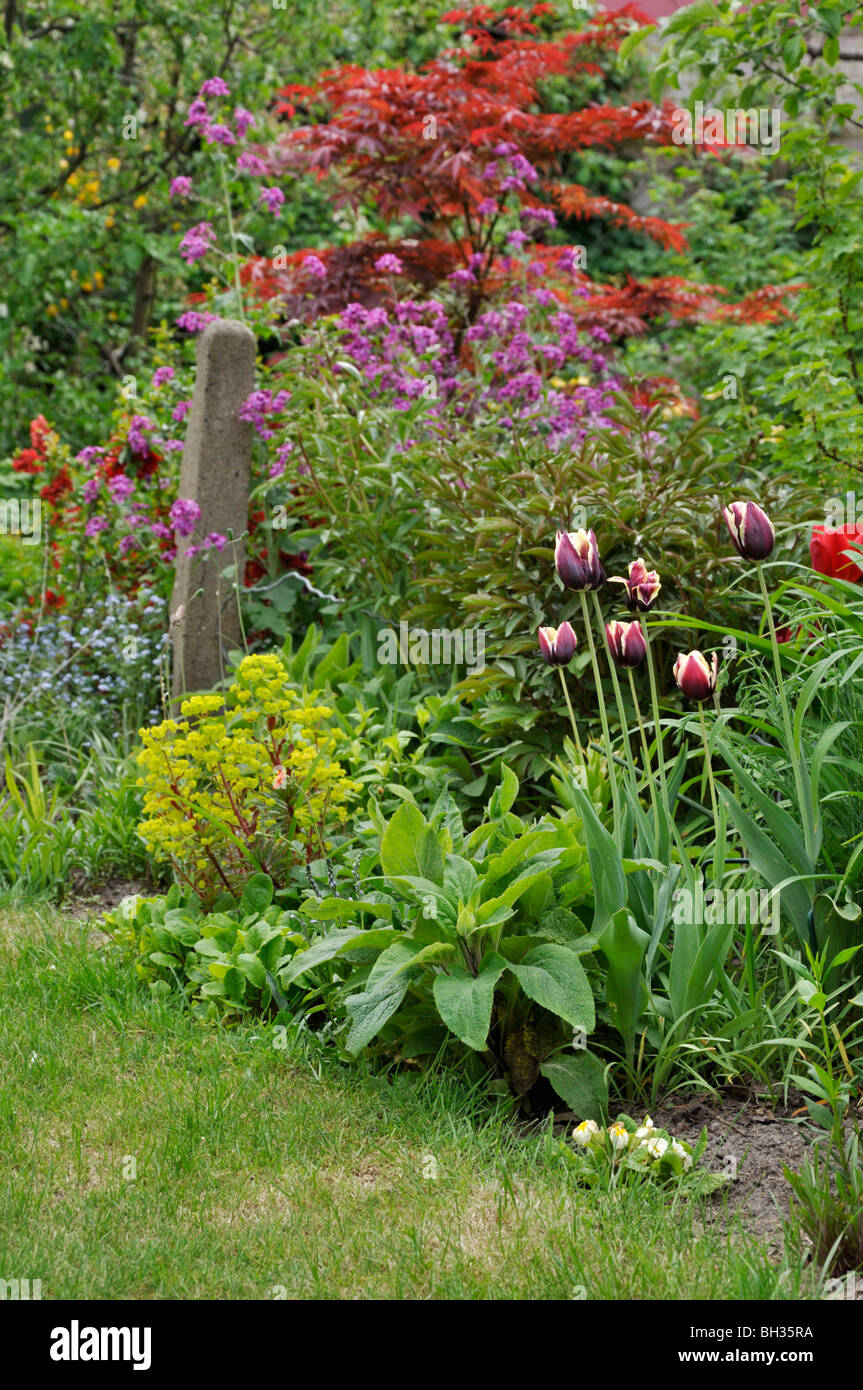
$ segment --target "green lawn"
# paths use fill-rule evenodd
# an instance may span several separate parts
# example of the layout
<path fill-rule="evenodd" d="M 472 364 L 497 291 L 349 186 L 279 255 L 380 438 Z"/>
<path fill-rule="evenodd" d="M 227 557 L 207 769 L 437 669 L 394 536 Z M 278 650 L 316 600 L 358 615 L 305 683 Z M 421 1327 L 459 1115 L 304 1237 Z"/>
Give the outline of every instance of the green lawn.
<path fill-rule="evenodd" d="M 93 928 L 35 910 L 0 913 L 3 989 L 0 1030 L 4 1084 L 0 1104 L 0 1277 L 42 1279 L 42 1298 L 338 1298 L 723 1299 L 807 1297 L 797 1259 L 778 1269 L 736 1229 L 728 1238 L 689 1200 L 644 1189 L 618 1193 L 579 1190 L 558 1164 L 549 1135 L 518 1137 L 503 1115 L 441 1076 L 367 1076 L 315 1062 L 315 1050 L 281 1052 L 255 1027 L 207 1031 L 175 1007 L 153 1000 Z"/>

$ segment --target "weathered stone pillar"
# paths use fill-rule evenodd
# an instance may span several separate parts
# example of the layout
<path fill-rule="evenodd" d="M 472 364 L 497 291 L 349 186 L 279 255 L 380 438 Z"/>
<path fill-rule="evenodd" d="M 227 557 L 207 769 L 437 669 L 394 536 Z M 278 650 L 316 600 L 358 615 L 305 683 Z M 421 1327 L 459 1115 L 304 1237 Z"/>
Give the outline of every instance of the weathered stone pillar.
<path fill-rule="evenodd" d="M 232 580 L 220 578 L 220 571 L 232 564 L 236 551 L 237 579 L 241 584 L 245 566 L 245 541 L 229 544 L 220 554 L 211 550 L 205 560 L 187 557 L 186 551 L 213 532 L 238 537 L 246 532 L 248 524 L 252 426 L 238 419 L 238 409 L 254 388 L 256 342 L 253 333 L 239 321 L 218 320 L 209 324 L 198 340 L 196 380 L 181 465 L 179 497 L 196 501 L 201 514 L 192 536 L 178 537 L 175 582 L 170 607 L 173 648 L 172 693 L 175 699 L 185 693 L 205 691 L 217 684 L 225 672 L 227 651 L 239 645 L 242 637 Z"/>

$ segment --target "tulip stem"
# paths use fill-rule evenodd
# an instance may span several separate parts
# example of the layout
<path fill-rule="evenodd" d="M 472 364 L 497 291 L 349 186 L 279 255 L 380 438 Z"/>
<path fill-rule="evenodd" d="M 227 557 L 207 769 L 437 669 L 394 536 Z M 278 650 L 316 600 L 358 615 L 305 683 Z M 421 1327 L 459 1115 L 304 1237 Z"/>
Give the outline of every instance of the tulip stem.
<path fill-rule="evenodd" d="M 805 846 L 808 857 L 814 862 L 814 837 L 811 826 L 811 809 L 806 791 L 794 738 L 784 681 L 777 637 L 770 599 L 763 571 L 763 564 L 759 562 L 755 567 L 758 575 L 771 642 L 775 672 L 789 757 L 791 761 L 797 797 L 803 822 Z"/>
<path fill-rule="evenodd" d="M 629 680 L 630 690 L 640 734 L 645 773 L 654 815 L 656 845 L 658 854 L 660 843 L 660 811 L 649 751 L 646 733 L 638 699 L 633 670 L 629 667 L 627 672 Z"/>
<path fill-rule="evenodd" d="M 578 753 L 584 778 L 584 788 L 587 792 L 587 762 L 585 752 L 579 736 L 575 717 L 568 690 L 564 669 L 561 665 L 558 669 L 571 724 L 575 743 Z"/>
<path fill-rule="evenodd" d="M 616 702 L 622 731 L 624 745 L 630 769 L 634 767 L 628 728 L 616 666 L 612 656 L 604 621 L 598 593 L 593 590 L 592 595 L 599 629 L 604 647 L 615 693 Z"/>
<path fill-rule="evenodd" d="M 655 737 L 659 776 L 666 813 L 670 815 L 669 797 L 666 778 L 659 709 L 658 690 L 646 615 L 642 625 L 645 642 Z"/>
<path fill-rule="evenodd" d="M 699 701 L 699 709 L 700 723 L 705 759 L 705 765 L 709 784 L 714 825 L 714 834 L 719 837 L 719 813 L 708 738 L 703 703 Z M 715 849 L 713 858 L 714 880 L 716 887 L 720 887 L 719 855 Z"/>
<path fill-rule="evenodd" d="M 612 797 L 616 835 L 622 834 L 622 824 L 617 779 L 614 767 L 614 757 L 608 720 L 603 694 L 600 669 L 589 616 L 586 593 L 582 589 L 579 594 L 584 622 L 596 684 L 597 699 L 603 732 L 608 774 Z"/>

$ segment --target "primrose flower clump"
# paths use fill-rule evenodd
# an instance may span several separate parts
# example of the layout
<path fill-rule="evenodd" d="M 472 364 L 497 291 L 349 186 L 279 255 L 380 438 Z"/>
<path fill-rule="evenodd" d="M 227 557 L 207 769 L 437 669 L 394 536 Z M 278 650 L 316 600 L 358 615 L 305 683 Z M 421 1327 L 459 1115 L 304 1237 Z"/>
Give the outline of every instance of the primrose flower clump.
<path fill-rule="evenodd" d="M 138 784 L 144 788 L 144 815 L 138 831 L 150 851 L 171 861 L 180 877 L 208 903 L 224 890 L 236 894 L 250 874 L 264 870 L 279 884 L 284 884 L 293 864 L 309 863 L 330 849 L 329 835 L 347 820 L 350 799 L 360 788 L 334 755 L 346 735 L 331 724 L 332 708 L 294 690 L 279 654 L 248 655 L 237 668 L 235 681 L 224 694 L 195 695 L 181 702 L 180 717 L 141 731 L 143 746 L 136 757 L 143 772 Z"/>
<path fill-rule="evenodd" d="M 587 1180 L 594 1180 L 600 1168 L 607 1166 L 645 1172 L 661 1178 L 680 1177 L 691 1171 L 706 1147 L 706 1130 L 702 1131 L 694 1149 L 688 1142 L 678 1140 L 656 1125 L 648 1114 L 639 1126 L 628 1115 L 622 1115 L 605 1129 L 592 1119 L 583 1120 L 575 1126 L 570 1136 L 576 1149 L 596 1160 L 589 1171 L 580 1174 Z M 705 1175 L 706 1188 L 715 1186 L 721 1175 Z"/>

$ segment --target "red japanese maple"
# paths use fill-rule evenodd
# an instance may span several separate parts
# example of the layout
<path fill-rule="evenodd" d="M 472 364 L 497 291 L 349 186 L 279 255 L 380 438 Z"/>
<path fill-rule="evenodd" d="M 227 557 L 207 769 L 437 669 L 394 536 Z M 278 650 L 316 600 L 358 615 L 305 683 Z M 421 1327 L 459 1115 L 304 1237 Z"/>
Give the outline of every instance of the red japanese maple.
<path fill-rule="evenodd" d="M 354 299 L 368 306 L 392 295 L 392 277 L 377 266 L 384 251 L 397 255 L 403 278 L 426 294 L 453 272 L 465 293 L 465 323 L 471 323 L 510 271 L 497 224 L 504 212 L 536 210 L 572 221 L 599 217 L 652 238 L 667 249 L 685 250 L 684 229 L 562 180 L 567 156 L 582 149 L 672 144 L 671 109 L 643 101 L 617 106 L 592 104 L 568 112 L 550 111 L 545 84 L 549 78 L 600 75 L 627 33 L 650 20 L 630 3 L 613 13 L 600 12 L 578 31 L 553 34 L 558 22 L 554 6 L 540 3 L 527 7 L 453 9 L 441 18 L 455 29 L 458 42 L 418 70 L 347 67 L 324 73 L 313 86 L 291 85 L 280 93 L 279 113 L 294 122 L 273 147 L 259 151 L 275 178 L 310 170 L 327 183 L 334 203 L 416 223 L 416 235 L 392 239 L 379 234 L 344 245 L 295 253 L 277 265 L 259 258 L 244 267 L 243 281 L 263 298 L 279 297 L 287 317 L 311 318 L 340 310 Z M 612 287 L 596 284 L 565 259 L 568 248 L 542 245 L 539 215 L 526 251 L 545 268 L 546 282 L 562 301 L 571 302 L 575 290 L 579 317 L 618 336 L 644 331 L 651 318 L 721 312 L 721 289 L 669 277 Z M 779 313 L 778 290 L 736 308 L 741 318 Z"/>

